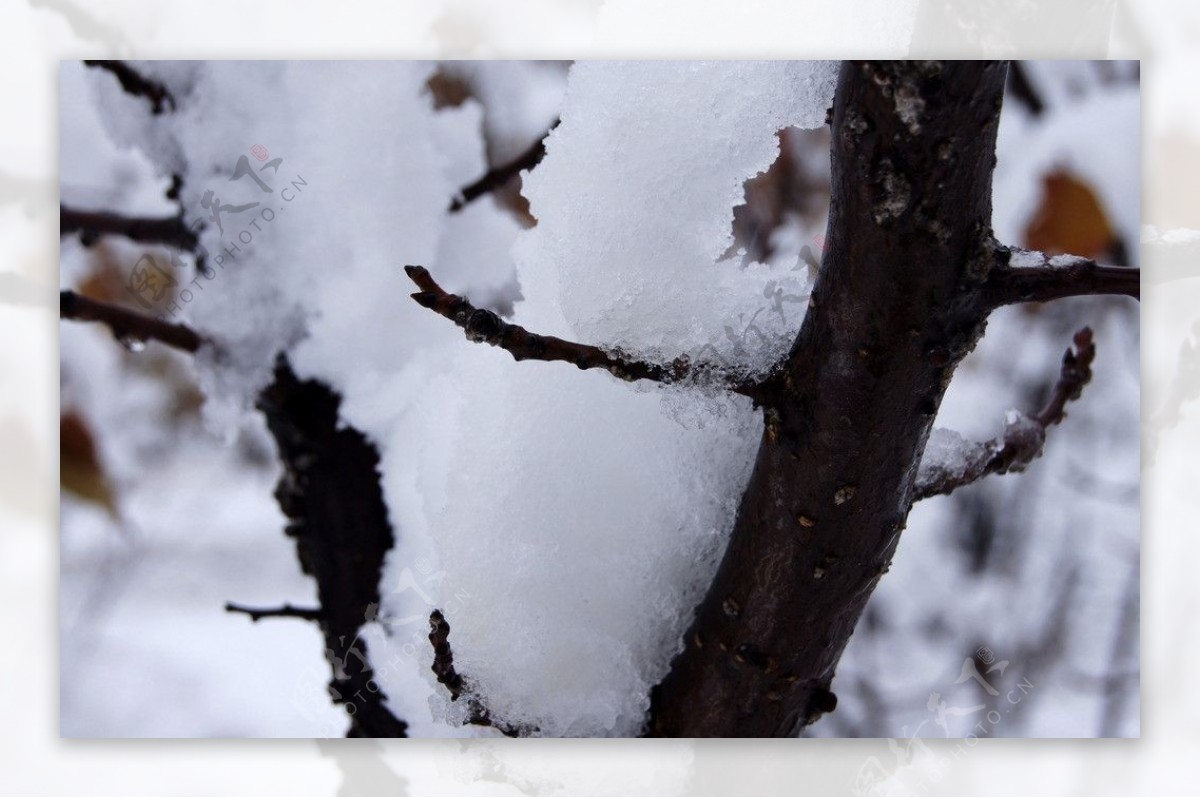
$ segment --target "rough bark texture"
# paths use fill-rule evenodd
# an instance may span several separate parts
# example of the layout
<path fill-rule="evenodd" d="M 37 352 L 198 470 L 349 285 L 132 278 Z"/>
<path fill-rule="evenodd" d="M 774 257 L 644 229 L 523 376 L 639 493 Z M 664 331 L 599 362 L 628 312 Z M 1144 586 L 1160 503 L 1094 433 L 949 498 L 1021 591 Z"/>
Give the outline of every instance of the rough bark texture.
<path fill-rule="evenodd" d="M 757 461 L 720 569 L 666 678 L 652 693 L 648 734 L 668 736 L 790 736 L 837 705 L 830 686 L 839 658 L 878 579 L 887 570 L 914 498 L 920 456 L 952 372 L 981 334 L 989 311 L 1004 304 L 1092 293 L 1139 295 L 1139 272 L 1080 259 L 1009 266 L 1011 252 L 991 237 L 991 179 L 1005 70 L 1003 63 L 895 62 L 844 64 L 832 114 L 832 202 L 826 251 L 805 323 L 786 362 L 762 383 L 728 385 L 763 408 L 765 425 Z M 339 396 L 322 382 L 298 380 L 283 358 L 259 400 L 286 469 L 276 493 L 305 571 L 317 579 L 320 608 L 226 606 L 251 618 L 290 617 L 320 622 L 333 675 L 330 692 L 351 718 L 350 736 L 404 736 L 407 725 L 388 710 L 357 632 L 377 612 L 381 561 L 394 542 L 379 483 L 377 451 L 359 431 L 338 425 Z M 472 340 L 503 347 L 517 359 L 564 360 L 583 368 L 603 368 L 623 379 L 679 380 L 702 363 L 647 364 L 592 346 L 532 334 L 441 290 L 424 268 L 408 267 L 420 290 L 413 299 L 458 323 Z M 104 323 L 121 339 L 154 340 L 192 353 L 208 340 L 192 330 L 63 291 L 60 316 Z M 106 233 L 196 251 L 196 235 L 181 217 L 143 219 L 61 208 L 62 234 L 79 232 L 87 243 Z M 430 619 L 435 673 L 452 695 L 474 701 L 467 721 L 489 723 L 507 734 L 533 733 L 495 721 L 454 668 L 447 622 L 437 613 Z M 113 73 L 127 92 L 148 98 L 156 114 L 175 105 L 164 89 L 121 62 L 90 62 Z M 1044 430 L 1087 380 L 1067 361 L 1055 400 L 1037 420 Z M 516 168 L 497 170 L 463 191 L 451 210 L 502 184 Z M 514 165 L 531 168 L 544 152 L 539 144 Z M 1014 441 L 1013 458 L 1032 452 L 1029 441 Z M 177 200 L 181 181 L 177 175 L 167 196 Z M 1085 372 L 1091 357 L 1076 339 Z"/>
<path fill-rule="evenodd" d="M 332 700 L 343 705 L 351 721 L 349 737 L 405 737 L 407 725 L 387 710 L 385 694 L 372 679 L 373 673 L 359 629 L 378 612 L 380 573 L 385 555 L 395 544 L 378 478 L 378 454 L 361 432 L 339 423 L 340 397 L 321 382 L 299 380 L 281 355 L 276 367 L 274 380 L 260 395 L 259 404 L 279 449 L 284 470 L 275 495 L 289 522 L 287 533 L 295 539 L 302 569 L 316 580 L 320 608 L 312 613 L 319 621 L 334 679 L 329 683 Z"/>
<path fill-rule="evenodd" d="M 827 250 L 803 327 L 784 367 L 771 379 L 764 409 L 765 427 L 756 465 L 719 571 L 665 680 L 653 692 L 648 734 L 659 736 L 791 736 L 837 704 L 829 688 L 837 662 L 879 578 L 887 571 L 913 500 L 914 479 L 929 430 L 954 369 L 982 333 L 989 307 L 979 287 L 1003 259 L 991 237 L 991 177 L 1006 68 L 995 62 L 844 63 L 832 112 L 832 199 Z"/>

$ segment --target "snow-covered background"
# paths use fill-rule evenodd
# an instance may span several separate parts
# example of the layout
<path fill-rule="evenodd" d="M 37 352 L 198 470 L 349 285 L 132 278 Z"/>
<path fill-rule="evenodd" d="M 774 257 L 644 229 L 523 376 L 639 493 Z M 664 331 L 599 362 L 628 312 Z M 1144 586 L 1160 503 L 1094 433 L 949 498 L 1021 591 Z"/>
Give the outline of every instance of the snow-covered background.
<path fill-rule="evenodd" d="M 63 452 L 61 642 L 61 725 L 64 736 L 339 736 L 346 722 L 322 692 L 328 675 L 317 630 L 295 620 L 250 622 L 222 611 L 223 602 L 313 604 L 313 583 L 301 574 L 270 491 L 278 472 L 272 444 L 250 403 L 278 351 L 288 351 L 300 374 L 328 380 L 344 395 L 343 416 L 380 446 L 385 494 L 400 542 L 381 583 L 392 627 L 371 629 L 368 644 L 394 709 L 420 735 L 461 735 L 430 673 L 424 619 L 433 604 L 447 609 L 457 661 L 501 716 L 556 734 L 633 734 L 721 549 L 758 439 L 758 418 L 747 405 L 704 390 L 636 387 L 560 364 L 524 363 L 465 341 L 453 326 L 411 303 L 401 264 L 424 263 L 442 283 L 538 331 L 670 357 L 686 351 L 751 371 L 767 366 L 799 327 L 828 207 L 828 140 L 822 127 L 834 66 L 820 63 L 180 63 L 139 65 L 171 87 L 180 107 L 157 118 L 105 73 L 64 62 L 61 75 L 63 204 L 150 216 L 175 212 L 164 196 L 171 172 L 185 176 L 180 205 L 191 220 L 207 217 L 208 278 L 188 258 L 110 238 L 90 249 L 63 238 L 62 285 L 126 303 L 129 269 L 147 253 L 180 279 L 161 307 L 219 341 L 222 355 L 190 359 L 154 346 L 128 353 L 93 325 L 62 326 Z M 938 423 L 979 439 L 996 435 L 1008 408 L 1036 409 L 1072 331 L 1086 322 L 1097 330 L 1096 379 L 1030 471 L 922 503 L 838 671 L 839 710 L 809 731 L 814 735 L 963 736 L 983 721 L 988 736 L 1126 736 L 1138 734 L 1138 317 L 1123 300 L 1076 300 L 997 314 L 981 347 L 960 369 Z M 1008 98 L 1001 130 L 994 227 L 1001 239 L 1136 263 L 1139 214 L 1137 68 L 1133 64 L 1038 62 L 1023 67 L 1043 109 Z M 446 214 L 456 189 L 535 142 L 560 115 L 544 161 L 521 186 Z M 214 223 L 203 204 L 206 190 L 230 205 L 262 204 Z M 1025 681 L 1022 700 L 988 722 L 1003 696 Z M 272 191 L 235 171 L 243 155 Z M 255 144 L 283 161 L 261 173 Z"/>

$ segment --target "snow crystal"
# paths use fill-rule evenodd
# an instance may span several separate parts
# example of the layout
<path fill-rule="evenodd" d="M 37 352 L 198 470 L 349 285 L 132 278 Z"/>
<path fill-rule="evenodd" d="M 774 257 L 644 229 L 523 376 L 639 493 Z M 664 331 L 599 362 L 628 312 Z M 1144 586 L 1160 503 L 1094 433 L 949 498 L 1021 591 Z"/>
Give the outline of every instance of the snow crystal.
<path fill-rule="evenodd" d="M 164 196 L 167 184 L 141 150 L 130 144 L 114 143 L 107 134 L 106 119 L 112 119 L 113 113 L 101 114 L 92 102 L 64 104 L 60 122 L 61 152 L 59 168 L 61 203 L 74 209 L 97 210 L 147 216 L 167 216 L 175 211 Z M 60 75 L 60 89 L 64 96 L 85 96 L 95 71 L 77 63 L 64 62 Z M 133 98 L 121 93 L 121 104 Z M 142 108 L 132 116 L 146 117 Z"/>
<path fill-rule="evenodd" d="M 922 476 L 931 479 L 940 479 L 959 476 L 964 473 L 966 466 L 977 457 L 984 447 L 982 444 L 969 440 L 954 430 L 936 427 L 930 433 L 920 464 L 920 472 Z"/>
<path fill-rule="evenodd" d="M 487 61 L 455 61 L 442 64 L 440 69 L 465 81 L 485 108 L 484 125 L 492 163 L 501 164 L 510 162 L 543 137 L 557 116 L 562 105 L 566 82 L 566 70 L 557 62 Z"/>
<path fill-rule="evenodd" d="M 168 212 L 160 194 L 171 171 L 185 177 L 181 205 L 191 220 L 206 218 L 207 273 L 181 276 L 194 299 L 177 298 L 179 316 L 221 344 L 181 363 L 196 364 L 214 424 L 236 425 L 280 350 L 288 351 L 299 373 L 329 381 L 343 397 L 342 416 L 379 445 L 381 484 L 399 538 L 382 578 L 382 626 L 365 630 L 379 681 L 415 736 L 494 733 L 457 726 L 445 690 L 432 680 L 427 620 L 433 606 L 446 612 L 457 666 L 497 716 L 549 735 L 634 734 L 725 545 L 761 434 L 761 421 L 744 398 L 713 398 L 684 386 L 630 385 L 559 363 L 515 362 L 502 351 L 468 343 L 451 323 L 411 303 L 402 263 L 425 264 L 443 285 L 538 331 L 670 359 L 683 353 L 750 371 L 763 370 L 790 344 L 804 312 L 812 271 L 799 258 L 755 265 L 730 256 L 731 218 L 747 180 L 773 163 L 782 126 L 819 127 L 833 92 L 834 65 L 805 63 L 594 63 L 575 66 L 548 156 L 524 184 L 539 226 L 522 234 L 512 217 L 485 199 L 452 216 L 444 211 L 459 186 L 483 173 L 487 146 L 515 153 L 558 112 L 559 76 L 548 66 L 461 67 L 480 77 L 474 101 L 435 111 L 425 88 L 432 63 L 170 63 L 136 65 L 170 86 L 178 112 L 153 117 L 146 101 L 123 94 L 106 72 L 63 66 L 64 97 L 88 85 L 114 146 L 104 140 L 92 186 L 118 185 L 109 195 L 71 184 L 88 159 L 64 156 L 64 200 L 137 212 Z M 113 365 L 121 353 L 98 328 L 67 325 L 63 331 L 64 369 L 64 402 L 100 408 L 125 448 L 105 450 L 115 478 L 141 484 L 122 508 L 149 528 L 175 529 L 180 541 L 198 539 L 191 524 L 214 494 L 228 498 L 214 528 L 240 557 L 244 595 L 204 594 L 212 635 L 247 634 L 237 645 L 276 649 L 267 629 L 211 611 L 227 598 L 311 600 L 311 582 L 300 577 L 269 493 L 275 469 L 232 468 L 212 443 L 183 446 L 169 469 L 157 466 L 169 437 L 144 411 L 166 405 Z M 930 644 L 929 607 L 954 607 L 957 630 L 993 629 L 1051 611 L 1045 591 L 1082 522 L 1120 531 L 1137 508 L 1116 513 L 1099 500 L 1055 503 L 1058 514 L 1036 531 L 1067 543 L 1021 571 L 1020 581 L 960 573 L 946 549 L 962 524 L 946 518 L 945 534 L 921 536 L 921 513 L 944 512 L 949 502 L 921 502 L 896 568 L 873 601 L 897 624 L 878 649 L 910 667 L 883 669 L 886 680 L 934 684 L 958 634 Z M 996 314 L 979 349 L 1005 368 L 961 369 L 938 420 L 988 440 L 1015 381 L 1040 386 L 1061 353 L 1062 335 L 1017 312 Z M 269 662 L 273 685 L 300 686 L 314 725 L 294 719 L 294 697 L 253 686 L 254 711 L 213 709 L 244 669 L 214 668 L 186 716 L 199 719 L 181 733 L 229 733 L 229 716 L 255 733 L 343 726 L 344 718 L 322 692 L 328 673 L 312 630 L 305 628 Z M 1059 475 L 1077 475 L 1080 450 L 1125 482 L 1137 484 L 1137 459 L 1107 457 L 1113 439 L 1079 423 L 1137 406 L 1136 339 L 1122 362 L 1098 372 L 1049 459 Z M 997 177 L 998 235 L 1015 241 L 1040 171 L 1070 139 L 1075 108 L 1047 114 L 1063 132 L 1010 137 Z M 989 446 L 937 428 L 927 444 L 921 469 L 956 469 Z M 1097 159 L 1114 177 L 1100 192 L 1136 212 L 1136 186 L 1110 157 Z M 535 102 L 514 103 L 502 76 L 536 71 L 544 78 Z M 225 203 L 260 203 L 250 214 L 228 213 L 221 230 L 203 205 L 208 190 Z M 1099 319 L 1098 338 L 1128 341 L 1137 328 L 1116 315 Z M 64 240 L 64 284 L 84 275 L 83 249 Z M 64 140 L 95 130 L 96 118 L 64 113 Z M 80 508 L 64 507 L 64 542 L 78 545 Z M 801 249 L 805 231 L 785 223 L 773 234 Z M 1088 130 L 1107 129 L 1099 105 L 1080 117 Z M 129 646 L 118 636 L 105 655 L 122 668 Z M 1101 566 L 1114 537 L 1087 536 Z M 141 248 L 113 241 L 112 256 L 132 263 Z M 856 633 L 841 679 L 855 673 L 854 648 L 873 638 Z M 1042 255 L 1013 251 L 1013 265 L 1042 265 Z M 242 155 L 271 193 L 237 170 Z M 255 145 L 282 159 L 275 169 L 258 160 Z M 163 627 L 143 642 L 184 640 Z M 63 604 L 73 608 L 84 598 L 76 582 Z M 1136 114 L 1122 114 L 1120 131 L 1136 132 Z M 1126 96 L 1109 108 L 1115 115 L 1134 103 Z M 1037 157 L 1015 155 L 1030 140 Z M 102 700 L 106 721 L 121 714 Z M 1136 422 L 1114 427 L 1136 437 Z"/>
<path fill-rule="evenodd" d="M 451 323 L 411 302 L 402 263 L 426 264 L 444 287 L 507 314 L 530 329 L 671 359 L 682 353 L 745 371 L 765 370 L 789 346 L 803 317 L 812 271 L 800 258 L 763 264 L 720 259 L 730 249 L 733 207 L 744 201 L 743 183 L 772 165 L 781 127 L 820 127 L 832 96 L 836 66 L 828 63 L 595 63 L 572 68 L 560 126 L 525 188 L 539 225 L 526 233 L 497 204 L 482 200 L 451 216 L 445 210 L 460 186 L 483 173 L 487 98 L 435 111 L 426 88 L 433 64 L 218 62 L 161 73 L 179 95 L 177 112 L 152 118 L 144 104 L 119 108 L 139 120 L 108 120 L 167 170 L 183 174 L 182 206 L 190 219 L 206 219 L 201 239 L 207 265 L 173 313 L 218 343 L 196 358 L 211 424 L 233 428 L 269 376 L 276 352 L 288 352 L 299 375 L 328 381 L 343 396 L 342 419 L 367 433 L 380 448 L 382 487 L 398 535 L 381 583 L 387 635 L 370 633 L 380 683 L 415 734 L 462 735 L 428 666 L 427 618 L 434 605 L 446 612 L 457 665 L 497 716 L 549 735 L 632 735 L 641 729 L 651 689 L 664 675 L 723 550 L 761 436 L 761 421 L 748 400 L 627 383 L 559 363 L 515 362 L 504 352 L 467 342 Z M 547 123 L 544 103 L 534 103 L 522 119 L 491 119 L 494 129 L 533 130 Z M 95 75 L 92 87 L 104 96 L 107 75 Z"/>
<path fill-rule="evenodd" d="M 1036 268 L 1044 266 L 1046 262 L 1044 254 L 1036 251 L 1015 248 L 1011 249 L 1010 266 L 1016 268 Z"/>
<path fill-rule="evenodd" d="M 441 576 L 427 591 L 446 608 L 456 665 L 478 688 L 494 713 L 508 722 L 536 726 L 543 735 L 637 735 L 648 705 L 650 688 L 663 677 L 696 605 L 714 572 L 756 451 L 760 428 L 746 402 L 723 422 L 689 430 L 663 415 L 656 394 L 637 391 L 603 373 L 577 371 L 557 363 L 515 362 L 497 350 L 463 344 L 449 373 L 429 388 L 408 416 L 411 425 L 439 424 L 425 439 L 437 451 L 408 449 L 408 462 L 390 473 L 394 492 L 407 480 L 410 498 L 398 521 L 407 534 L 429 531 Z M 408 618 L 429 610 L 415 590 L 389 596 L 393 614 Z M 397 584 L 415 556 L 394 557 L 385 584 Z M 396 437 L 420 442 L 420 433 L 401 430 Z"/>
<path fill-rule="evenodd" d="M 423 88 L 435 66 L 429 63 L 291 62 L 215 62 L 161 76 L 178 92 L 176 112 L 149 119 L 148 108 L 122 106 L 108 116 L 113 129 L 137 127 L 137 140 L 161 160 L 160 169 L 180 171 L 185 177 L 180 201 L 190 222 L 203 222 L 201 242 L 207 268 L 196 276 L 185 299 L 165 309 L 172 319 L 186 321 L 217 341 L 219 349 L 200 358 L 209 401 L 206 408 L 215 425 L 228 427 L 268 380 L 276 352 L 291 351 L 301 376 L 321 376 L 353 395 L 396 370 L 423 344 L 453 338 L 454 330 L 429 314 L 397 314 L 410 290 L 399 265 L 410 262 L 427 264 L 447 280 L 480 278 L 480 294 L 489 301 L 513 287 L 511 262 L 504 255 L 518 228 L 493 209 L 472 209 L 472 216 L 447 223 L 445 209 L 458 187 L 486 170 L 481 134 L 482 108 L 475 102 L 435 113 Z M 98 92 L 111 91 L 109 75 L 93 76 Z M 344 357 L 349 342 L 356 348 L 354 358 Z M 141 127 L 126 120 L 142 116 Z"/>
<path fill-rule="evenodd" d="M 1066 254 L 1061 254 L 1050 257 L 1049 265 L 1055 267 L 1065 267 L 1082 263 L 1088 261 L 1084 257 Z"/>
<path fill-rule="evenodd" d="M 768 168 L 779 152 L 776 131 L 788 126 L 815 128 L 823 124 L 835 84 L 836 64 L 823 62 L 607 62 L 578 64 L 572 70 L 560 127 L 548 139 L 546 160 L 529 175 L 524 191 L 540 224 L 522 240 L 516 254 L 531 318 L 591 342 L 643 353 L 667 361 L 680 354 L 749 371 L 765 371 L 787 350 L 803 317 L 806 301 L 779 302 L 777 296 L 805 297 L 810 289 L 807 270 L 798 261 L 788 268 L 766 266 L 742 268 L 735 261 L 719 261 L 731 244 L 732 209 L 744 201 L 743 182 Z M 557 318 L 543 310 L 561 303 L 564 316 Z"/>
<path fill-rule="evenodd" d="M 761 435 L 761 422 L 748 401 L 623 384 L 602 373 L 580 372 L 559 363 L 516 362 L 500 351 L 461 343 L 449 359 L 410 367 L 407 378 L 420 386 L 393 432 L 386 464 L 388 497 L 404 534 L 384 584 L 405 584 L 405 568 L 426 557 L 437 577 L 422 588 L 389 591 L 391 613 L 408 620 L 438 604 L 446 611 L 456 663 L 498 717 L 553 735 L 632 735 L 641 730 L 650 689 L 664 674 L 723 550 Z M 721 355 L 744 369 L 765 369 L 792 340 L 805 307 L 810 269 L 717 261 L 731 243 L 732 208 L 743 200 L 743 182 L 772 164 L 781 126 L 820 126 L 832 91 L 833 67 L 821 64 L 730 64 L 601 63 L 576 65 L 570 76 L 562 124 L 549 140 L 547 157 L 523 184 L 539 224 L 522 235 L 515 250 L 522 299 L 514 320 L 533 330 L 670 358 L 686 351 L 699 359 Z M 434 691 L 435 713 L 451 717 L 442 693 Z"/>

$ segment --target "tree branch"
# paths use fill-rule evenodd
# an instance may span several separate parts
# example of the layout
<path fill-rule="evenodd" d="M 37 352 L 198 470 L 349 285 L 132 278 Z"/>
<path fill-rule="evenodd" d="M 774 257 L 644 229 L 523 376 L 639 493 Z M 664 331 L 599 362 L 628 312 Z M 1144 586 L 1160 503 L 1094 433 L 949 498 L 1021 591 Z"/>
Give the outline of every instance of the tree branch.
<path fill-rule="evenodd" d="M 60 295 L 60 318 L 82 321 L 92 321 L 106 324 L 119 341 L 143 341 L 154 340 L 179 350 L 194 353 L 206 342 L 201 336 L 185 325 L 163 321 L 111 304 L 91 299 L 70 290 L 61 290 Z"/>
<path fill-rule="evenodd" d="M 801 329 L 776 378 L 756 461 L 719 566 L 666 677 L 651 691 L 647 735 L 669 737 L 792 736 L 837 705 L 831 686 L 838 661 L 876 585 L 888 569 L 911 507 L 913 483 L 930 426 L 956 367 L 982 334 L 988 310 L 976 290 L 993 261 L 990 237 L 993 157 L 1006 70 L 1003 62 L 843 62 L 831 116 L 831 203 L 826 248 Z"/>
<path fill-rule="evenodd" d="M 283 470 L 274 495 L 288 522 L 285 533 L 294 538 L 301 569 L 315 579 L 320 610 L 316 611 L 325 643 L 325 655 L 333 674 L 328 688 L 334 702 L 343 705 L 350 720 L 349 737 L 405 737 L 408 725 L 391 712 L 377 681 L 360 628 L 378 616 L 381 571 L 386 554 L 396 545 L 380 485 L 378 450 L 361 432 L 341 422 L 339 395 L 323 382 L 299 379 L 282 353 L 277 360 L 273 382 L 259 394 L 258 406 L 277 445 Z"/>
<path fill-rule="evenodd" d="M 318 608 L 299 608 L 286 603 L 280 607 L 274 608 L 254 608 L 238 605 L 227 601 L 224 608 L 226 612 L 235 613 L 243 613 L 250 617 L 252 622 L 257 622 L 264 618 L 283 617 L 296 618 L 308 621 L 319 621 L 323 616 L 322 610 Z"/>
<path fill-rule="evenodd" d="M 137 242 L 167 245 L 181 250 L 194 251 L 198 243 L 198 238 L 195 232 L 186 225 L 182 215 L 166 217 L 132 217 L 106 212 L 83 211 L 60 205 L 60 236 L 78 232 L 85 246 L 90 246 L 101 235 L 120 235 Z"/>
<path fill-rule="evenodd" d="M 434 660 L 431 668 L 440 684 L 446 687 L 453 702 L 463 699 L 466 706 L 466 715 L 465 724 L 493 727 L 508 737 L 528 736 L 534 729 L 516 726 L 495 719 L 482 700 L 466 683 L 464 679 L 455 669 L 452 652 L 448 639 L 450 627 L 443 614 L 440 610 L 435 609 L 430 616 L 430 632 L 429 637 L 434 653 Z"/>
<path fill-rule="evenodd" d="M 1009 66 L 1007 89 L 1011 95 L 1025 105 L 1032 115 L 1037 116 L 1043 113 L 1045 109 L 1045 104 L 1029 79 L 1028 66 L 1020 61 L 1012 61 Z"/>
<path fill-rule="evenodd" d="M 83 63 L 88 67 L 101 69 L 110 73 L 118 80 L 123 90 L 128 94 L 145 98 L 151 103 L 153 115 L 159 115 L 165 110 L 175 111 L 176 105 L 174 98 L 163 84 L 146 77 L 121 60 L 84 60 Z"/>
<path fill-rule="evenodd" d="M 1090 259 L 1067 255 L 1048 257 L 1042 253 L 1015 248 L 1002 249 L 1002 259 L 1008 260 L 992 269 L 982 290 L 986 301 L 993 307 L 1026 302 L 1044 302 L 1071 296 L 1116 294 L 1140 300 L 1140 269 L 1128 267 L 1103 266 Z"/>
<path fill-rule="evenodd" d="M 953 463 L 922 464 L 914 490 L 914 501 L 937 495 L 945 495 L 990 475 L 1022 471 L 1043 452 L 1046 434 L 1049 428 L 1060 423 L 1066 417 L 1065 408 L 1068 403 L 1079 398 L 1084 387 L 1092 377 L 1091 367 L 1095 353 L 1092 331 L 1085 327 L 1076 333 L 1073 340 L 1074 349 L 1068 348 L 1063 357 L 1059 378 L 1046 405 L 1032 417 L 1017 413 L 1010 414 L 1004 433 L 993 441 L 972 446 L 961 460 Z"/>
<path fill-rule="evenodd" d="M 581 369 L 601 369 L 624 381 L 648 380 L 667 384 L 679 382 L 691 376 L 716 372 L 712 367 L 700 364 L 694 365 L 685 357 L 678 357 L 669 366 L 628 358 L 619 352 L 609 352 L 595 346 L 571 342 L 556 337 L 534 334 L 520 326 L 506 322 L 493 312 L 475 307 L 466 298 L 444 291 L 423 266 L 405 266 L 406 273 L 421 290 L 411 295 L 417 303 L 452 321 L 463 330 L 470 341 L 492 345 L 509 352 L 515 360 L 561 361 L 573 364 Z M 747 380 L 730 380 L 727 386 L 731 391 L 758 399 L 764 390 L 759 383 Z"/>
<path fill-rule="evenodd" d="M 541 161 L 545 154 L 545 139 L 558 125 L 560 120 L 556 119 L 550 126 L 546 134 L 510 163 L 493 168 L 477 180 L 461 189 L 458 196 L 453 199 L 448 210 L 452 213 L 460 211 L 468 204 L 482 196 L 501 187 L 521 171 L 534 168 Z"/>

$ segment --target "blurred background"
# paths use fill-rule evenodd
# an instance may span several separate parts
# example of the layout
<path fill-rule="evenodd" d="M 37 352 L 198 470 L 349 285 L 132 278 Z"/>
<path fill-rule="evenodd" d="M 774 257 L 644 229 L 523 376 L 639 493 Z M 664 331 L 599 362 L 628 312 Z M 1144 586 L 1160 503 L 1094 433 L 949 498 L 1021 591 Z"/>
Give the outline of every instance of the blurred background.
<path fill-rule="evenodd" d="M 1007 409 L 1035 412 L 1045 402 L 1074 329 L 1089 325 L 1096 331 L 1098 352 L 1094 382 L 1049 439 L 1046 455 L 1023 474 L 997 478 L 917 505 L 893 567 L 869 606 L 834 681 L 840 709 L 809 730 L 810 735 L 883 737 L 1042 736 L 1137 736 L 1139 706 L 1138 307 L 1126 299 L 1086 299 L 1008 308 L 992 320 L 985 340 L 959 371 L 937 423 L 980 441 L 999 435 Z M 323 644 L 311 625 L 285 619 L 258 623 L 222 611 L 226 600 L 249 606 L 314 605 L 315 584 L 301 573 L 271 492 L 280 472 L 273 444 L 257 416 L 234 432 L 208 429 L 201 419 L 202 396 L 186 357 L 158 346 L 120 346 L 102 326 L 66 323 L 61 329 L 61 731 L 66 737 L 321 736 L 343 725 L 338 708 L 295 695 L 299 684 L 319 691 Z M 1016 62 L 1002 118 L 995 191 L 997 236 L 1014 245 L 1138 266 L 1140 72 L 1137 62 Z M 829 135 L 823 129 L 780 131 L 780 156 L 769 170 L 746 183 L 746 204 L 734 208 L 731 259 L 815 266 L 820 258 L 829 202 Z M 61 203 L 74 208 L 152 217 L 174 213 L 163 184 L 139 151 L 112 146 L 96 114 L 95 81 L 114 80 L 105 72 L 66 62 L 62 68 Z M 481 102 L 489 162 L 498 167 L 518 157 L 552 125 L 566 85 L 568 62 L 442 62 L 426 87 L 435 109 Z M 68 235 L 62 241 L 62 286 L 99 300 L 130 304 L 127 267 L 147 251 L 166 264 L 173 254 L 113 236 L 85 244 Z M 524 227 L 534 224 L 516 178 L 495 196 Z M 1020 686 L 1019 704 L 1003 698 Z"/>

